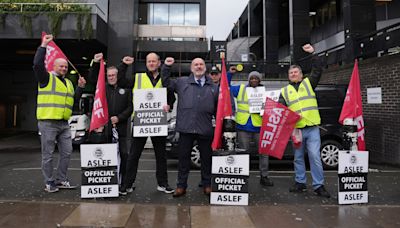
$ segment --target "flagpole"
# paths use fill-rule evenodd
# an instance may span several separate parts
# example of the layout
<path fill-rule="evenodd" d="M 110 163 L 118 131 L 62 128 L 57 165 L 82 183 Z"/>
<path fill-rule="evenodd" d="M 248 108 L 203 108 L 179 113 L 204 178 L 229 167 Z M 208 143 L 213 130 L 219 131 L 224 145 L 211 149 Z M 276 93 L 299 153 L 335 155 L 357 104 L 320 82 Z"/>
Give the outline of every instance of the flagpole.
<path fill-rule="evenodd" d="M 68 62 L 77 73 L 79 77 L 82 77 L 79 72 L 69 59 L 67 59 Z"/>

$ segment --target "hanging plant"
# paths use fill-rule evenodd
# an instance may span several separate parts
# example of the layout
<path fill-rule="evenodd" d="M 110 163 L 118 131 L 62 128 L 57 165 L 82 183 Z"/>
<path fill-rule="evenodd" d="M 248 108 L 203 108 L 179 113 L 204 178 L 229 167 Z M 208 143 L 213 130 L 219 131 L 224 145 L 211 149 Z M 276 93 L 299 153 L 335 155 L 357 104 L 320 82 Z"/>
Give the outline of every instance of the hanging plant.
<path fill-rule="evenodd" d="M 76 21 L 77 19 L 76 29 L 77 27 L 77 35 L 78 37 L 76 38 L 81 39 L 82 37 L 82 28 L 83 30 L 82 25 L 83 15 L 80 13 L 78 13 L 77 16 Z"/>
<path fill-rule="evenodd" d="M 33 37 L 32 26 L 32 18 L 36 16 L 38 14 L 34 13 L 35 14 L 29 13 L 23 13 L 22 15 L 21 13 L 20 26 L 25 30 L 26 34 L 30 37 Z"/>
<path fill-rule="evenodd" d="M 60 33 L 62 24 L 62 21 L 66 14 L 67 13 L 61 12 L 50 12 L 49 11 L 48 16 L 50 20 L 50 30 L 53 35 L 56 36 Z"/>
<path fill-rule="evenodd" d="M 86 20 L 84 30 L 84 39 L 91 39 L 93 32 L 93 28 L 92 24 L 91 15 L 89 12 L 87 15 L 86 13 Z"/>

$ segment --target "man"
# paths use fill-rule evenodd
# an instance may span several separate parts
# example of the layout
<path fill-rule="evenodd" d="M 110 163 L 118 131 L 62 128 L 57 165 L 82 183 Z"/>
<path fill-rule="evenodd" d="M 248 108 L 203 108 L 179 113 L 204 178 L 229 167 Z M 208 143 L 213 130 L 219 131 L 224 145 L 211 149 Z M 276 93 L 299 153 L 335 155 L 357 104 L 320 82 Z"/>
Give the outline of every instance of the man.
<path fill-rule="evenodd" d="M 249 153 L 250 146 L 250 142 L 254 140 L 256 146 L 256 150 L 258 153 L 258 145 L 260 133 L 262 122 L 262 118 L 259 113 L 250 113 L 249 111 L 248 96 L 247 98 L 246 88 L 249 87 L 255 88 L 259 86 L 263 86 L 261 83 L 261 74 L 256 71 L 251 71 L 248 77 L 248 83 L 234 86 L 230 86 L 232 94 L 237 100 L 237 109 L 235 117 L 236 123 L 238 148 L 244 149 Z M 273 186 L 273 181 L 268 177 L 269 163 L 269 155 L 259 154 L 260 184 L 264 186 Z M 228 81 L 231 85 L 231 80 L 232 74 L 236 72 L 236 67 L 230 67 L 230 71 L 228 74 Z"/>
<path fill-rule="evenodd" d="M 72 145 L 71 134 L 68 120 L 72 114 L 73 102 L 79 100 L 86 83 L 84 77 L 79 77 L 78 86 L 75 92 L 72 82 L 65 77 L 68 71 L 68 63 L 66 59 L 59 58 L 55 60 L 52 72 L 47 72 L 44 64 L 47 46 L 53 39 L 53 35 L 45 35 L 42 39 L 41 45 L 37 50 L 33 61 L 34 65 L 33 68 L 35 77 L 38 82 L 37 111 L 38 127 L 41 134 L 42 170 L 45 182 L 45 191 L 51 193 L 59 191 L 59 188 L 70 189 L 77 188 L 71 184 L 67 178 L 67 172 L 72 151 Z M 53 174 L 53 154 L 56 143 L 60 154 L 56 175 Z"/>
<path fill-rule="evenodd" d="M 216 66 L 212 66 L 210 73 L 210 77 L 213 82 L 218 85 L 219 85 L 221 76 L 221 74 L 219 70 Z"/>
<path fill-rule="evenodd" d="M 323 169 L 320 156 L 320 146 L 321 142 L 320 138 L 320 134 L 318 126 L 321 122 L 316 97 L 314 91 L 320 79 L 322 71 L 320 60 L 315 56 L 313 59 L 312 72 L 309 77 L 303 77 L 301 67 L 297 65 L 290 66 L 288 73 L 289 85 L 281 89 L 280 102 L 288 106 L 289 109 L 296 112 L 301 115 L 302 118 L 296 123 L 295 128 L 300 130 L 302 138 L 302 142 L 299 148 L 293 147 L 294 153 L 295 184 L 288 190 L 291 192 L 304 192 L 307 190 L 306 181 L 306 171 L 304 159 L 304 155 L 305 149 L 307 149 L 313 183 L 312 183 L 315 195 L 329 198 L 331 196 L 324 187 L 324 180 Z M 314 52 L 314 48 L 309 44 L 303 46 L 304 51 L 311 54 Z"/>
<path fill-rule="evenodd" d="M 178 96 L 177 119 L 176 124 L 176 131 L 180 133 L 178 148 L 179 152 L 178 158 L 179 162 L 178 167 L 178 178 L 177 187 L 173 196 L 180 197 L 186 195 L 187 184 L 190 168 L 190 159 L 191 149 L 195 140 L 199 146 L 201 162 L 201 176 L 204 195 L 210 195 L 211 191 L 211 164 L 212 150 L 211 145 L 213 138 L 213 133 L 214 129 L 212 125 L 212 118 L 216 113 L 218 98 L 218 87 L 206 74 L 206 68 L 204 60 L 200 58 L 195 58 L 191 64 L 191 68 L 192 74 L 187 77 L 180 77 L 175 80 L 171 80 L 168 73 L 163 73 L 163 84 L 176 93 Z"/>
<path fill-rule="evenodd" d="M 115 66 L 111 66 L 106 69 L 107 80 L 106 91 L 106 96 L 108 107 L 108 115 L 110 119 L 104 130 L 106 131 L 106 141 L 102 143 L 112 143 L 112 127 L 116 128 L 118 135 L 118 147 L 121 160 L 119 174 L 121 182 L 121 186 L 124 185 L 124 178 L 126 178 L 126 166 L 128 154 L 127 151 L 127 123 L 133 109 L 132 98 L 132 93 L 128 90 L 119 87 L 117 83 L 118 79 L 118 74 L 125 75 L 126 71 L 119 71 Z M 100 61 L 103 57 L 102 53 L 94 54 L 93 64 L 89 70 L 88 78 L 95 86 L 97 83 L 100 65 Z M 126 62 L 133 62 L 133 58 L 126 58 Z"/>
<path fill-rule="evenodd" d="M 133 97 L 136 90 L 143 89 L 162 88 L 162 81 L 159 70 L 161 63 L 159 56 L 155 53 L 149 53 L 146 57 L 146 65 L 147 71 L 143 73 L 136 73 L 134 79 L 122 78 L 119 74 L 118 84 L 124 87 L 132 88 Z M 166 143 L 166 136 L 153 136 L 155 137 L 150 137 L 152 142 L 156 158 L 156 176 L 158 185 L 156 190 L 169 194 L 175 192 L 168 184 L 166 149 L 165 147 Z M 148 137 L 133 137 L 130 151 L 127 162 L 127 174 L 124 183 L 121 187 L 120 192 L 121 196 L 131 192 L 135 189 L 135 183 L 138 167 L 138 163 Z M 167 112 L 171 109 L 175 100 L 174 94 L 170 91 L 167 96 L 167 103 L 163 107 L 164 111 Z M 124 57 L 123 63 L 119 68 L 126 69 L 128 65 L 132 64 L 134 61 L 127 61 L 128 57 Z M 164 64 L 170 64 L 172 58 L 167 58 Z"/>

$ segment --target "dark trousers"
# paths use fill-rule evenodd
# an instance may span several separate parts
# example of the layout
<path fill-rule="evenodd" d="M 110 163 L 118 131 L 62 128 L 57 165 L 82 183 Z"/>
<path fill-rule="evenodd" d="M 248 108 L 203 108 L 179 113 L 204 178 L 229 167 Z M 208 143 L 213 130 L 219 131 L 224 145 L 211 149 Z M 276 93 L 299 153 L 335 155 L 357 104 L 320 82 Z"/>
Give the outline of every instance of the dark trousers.
<path fill-rule="evenodd" d="M 121 182 L 121 187 L 122 185 L 123 187 L 126 176 L 126 166 L 128 157 L 127 148 L 127 138 L 125 137 L 120 137 L 118 140 L 119 147 L 118 145 L 121 160 L 120 163 L 120 170 L 119 175 Z"/>
<path fill-rule="evenodd" d="M 133 137 L 130 152 L 128 156 L 127 163 L 125 184 L 124 186 L 128 188 L 132 186 L 135 181 L 137 173 L 139 160 L 147 140 L 147 137 Z M 166 136 L 159 136 L 157 137 L 151 137 L 156 159 L 156 176 L 158 185 L 163 186 L 168 185 L 167 166 L 166 151 L 165 147 L 166 145 Z"/>
<path fill-rule="evenodd" d="M 190 170 L 190 162 L 191 152 L 193 145 L 194 141 L 197 141 L 198 147 L 199 145 L 201 164 L 201 179 L 203 187 L 207 187 L 211 186 L 211 168 L 212 150 L 211 146 L 212 140 L 212 136 L 204 136 L 196 134 L 192 134 L 180 133 L 178 148 L 178 157 L 179 161 L 178 168 L 178 180 L 177 187 L 187 189 L 187 182 Z"/>

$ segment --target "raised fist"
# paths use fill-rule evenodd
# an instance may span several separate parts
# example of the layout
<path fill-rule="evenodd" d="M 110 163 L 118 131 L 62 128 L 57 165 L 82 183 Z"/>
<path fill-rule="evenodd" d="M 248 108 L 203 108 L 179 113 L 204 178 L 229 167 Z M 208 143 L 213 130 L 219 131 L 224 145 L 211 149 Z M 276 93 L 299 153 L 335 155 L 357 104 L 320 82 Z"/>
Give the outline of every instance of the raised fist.
<path fill-rule="evenodd" d="M 174 58 L 172 57 L 167 57 L 164 62 L 165 65 L 170 66 L 174 64 Z"/>
<path fill-rule="evenodd" d="M 134 63 L 134 58 L 130 56 L 125 56 L 124 58 L 123 56 L 122 62 L 128 65 L 130 65 Z"/>
<path fill-rule="evenodd" d="M 309 53 L 313 53 L 314 51 L 314 50 L 313 46 L 309 44 L 306 44 L 302 47 L 305 52 Z"/>
<path fill-rule="evenodd" d="M 96 62 L 100 62 L 103 57 L 103 53 L 99 53 L 95 54 L 93 59 L 95 63 Z"/>
<path fill-rule="evenodd" d="M 43 47 L 47 47 L 48 43 L 52 41 L 53 39 L 53 35 L 49 34 L 48 34 L 44 36 L 43 35 L 41 46 Z"/>
<path fill-rule="evenodd" d="M 234 73 L 238 70 L 237 69 L 236 66 L 230 66 L 229 71 L 229 72 Z"/>

